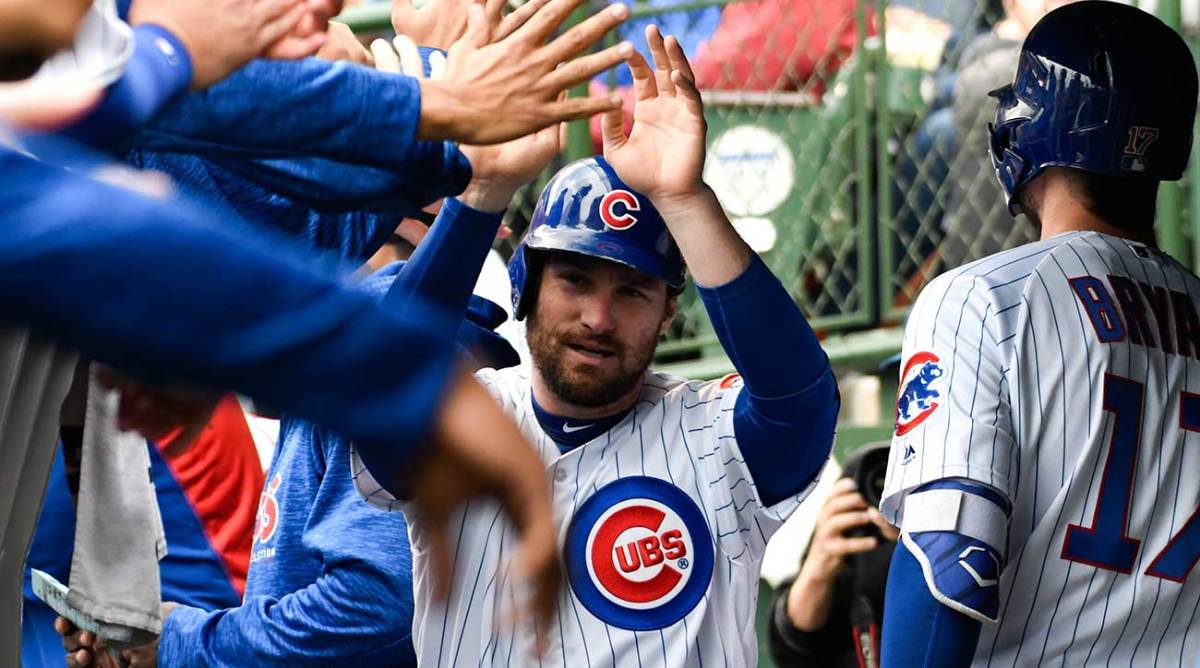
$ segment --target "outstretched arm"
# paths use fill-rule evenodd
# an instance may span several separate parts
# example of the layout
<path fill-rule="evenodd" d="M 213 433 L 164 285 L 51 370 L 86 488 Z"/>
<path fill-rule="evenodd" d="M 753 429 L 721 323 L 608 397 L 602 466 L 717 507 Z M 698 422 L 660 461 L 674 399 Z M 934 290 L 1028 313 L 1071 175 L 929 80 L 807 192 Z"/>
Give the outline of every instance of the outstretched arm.
<path fill-rule="evenodd" d="M 701 99 L 683 51 L 674 37 L 664 40 L 654 25 L 646 33 L 656 65 L 653 71 L 638 53 L 629 58 L 637 98 L 633 129 L 626 138 L 618 111 L 605 114 L 603 126 L 605 156 L 626 183 L 649 197 L 663 217 L 690 268 L 719 339 L 746 384 L 736 405 L 734 423 L 739 446 L 766 506 L 803 490 L 819 473 L 831 449 L 839 399 L 831 367 L 814 333 L 785 289 L 735 231 L 711 190 L 702 182 L 706 130 Z M 761 327 L 762 313 L 771 313 L 773 327 Z"/>

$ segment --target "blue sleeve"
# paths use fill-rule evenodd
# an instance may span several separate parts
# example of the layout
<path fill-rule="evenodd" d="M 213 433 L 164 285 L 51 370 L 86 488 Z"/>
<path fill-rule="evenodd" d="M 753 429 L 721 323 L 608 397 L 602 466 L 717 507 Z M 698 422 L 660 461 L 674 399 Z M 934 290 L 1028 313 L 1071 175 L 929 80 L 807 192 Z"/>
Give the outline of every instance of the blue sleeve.
<path fill-rule="evenodd" d="M 356 490 L 348 459 L 349 445 L 342 438 L 321 428 L 285 417 L 281 424 L 279 446 L 294 451 L 315 446 L 325 469 L 290 467 L 275 470 L 284 475 L 284 485 L 310 486 L 310 481 L 289 478 L 319 476 L 319 489 L 287 499 L 279 509 L 279 520 L 304 527 L 287 543 L 281 538 L 271 544 L 276 550 L 299 549 L 288 543 L 295 539 L 321 563 L 317 575 L 294 573 L 295 562 L 260 562 L 255 568 L 266 569 L 257 577 L 273 582 L 265 587 L 273 595 L 254 595 L 250 589 L 242 606 L 207 613 L 194 608 L 179 608 L 166 619 L 157 657 L 162 668 L 221 666 L 358 666 L 362 667 L 416 665 L 411 636 L 413 618 L 412 559 L 405 517 L 401 512 L 383 512 L 365 502 Z"/>
<path fill-rule="evenodd" d="M 885 597 L 881 646 L 881 665 L 885 668 L 950 668 L 970 665 L 974 656 L 982 624 L 936 601 L 926 585 L 920 564 L 902 540 L 895 549 L 889 572 Z"/>
<path fill-rule="evenodd" d="M 258 157 L 314 156 L 350 164 L 374 166 L 399 172 L 410 168 L 418 142 L 415 136 L 420 118 L 420 88 L 416 79 L 346 63 L 309 58 L 299 61 L 255 60 L 208 90 L 192 92 L 172 103 L 132 140 L 132 148 L 183 152 L 201 155 L 230 154 Z"/>
<path fill-rule="evenodd" d="M 166 30 L 151 23 L 133 27 L 134 49 L 121 77 L 107 89 L 104 99 L 94 110 L 61 133 L 78 141 L 99 148 L 108 148 L 118 143 L 143 126 L 169 102 L 187 89 L 192 79 L 192 65 L 190 56 L 179 39 Z"/>
<path fill-rule="evenodd" d="M 367 561 L 356 564 L 340 564 L 330 568 L 312 584 L 278 598 L 262 596 L 247 599 L 240 607 L 207 612 L 197 608 L 180 606 L 166 618 L 159 644 L 158 664 L 164 668 L 272 666 L 276 667 L 350 665 L 351 660 L 360 666 L 396 665 L 398 656 L 413 655 L 411 633 L 413 609 L 411 592 L 404 598 L 396 590 L 398 578 L 374 570 Z M 359 545 L 363 555 L 378 553 L 376 545 Z"/>
<path fill-rule="evenodd" d="M 376 215 L 393 216 L 393 228 L 403 218 L 439 199 L 459 195 L 470 181 L 472 167 L 456 145 L 450 142 L 419 142 L 414 148 L 410 168 L 398 173 L 380 168 L 348 164 L 320 158 L 288 159 L 244 159 L 219 156 L 210 158 L 212 162 L 271 192 L 312 208 L 321 213 L 367 212 Z"/>
<path fill-rule="evenodd" d="M 460 321 L 413 299 L 401 313 L 378 310 L 370 296 L 312 267 L 311 260 L 281 244 L 266 244 L 247 234 L 234 234 L 182 201 L 156 201 L 58 169 L 13 152 L 0 151 L 0 226 L 0 315 L 74 347 L 91 357 L 156 382 L 185 380 L 207 386 L 231 389 L 335 429 L 360 443 L 362 458 L 382 484 L 393 485 L 426 430 L 447 383 L 453 356 L 452 341 L 443 333 Z"/>
<path fill-rule="evenodd" d="M 417 297 L 439 307 L 447 313 L 462 314 L 467 310 L 469 300 L 502 218 L 503 213 L 489 213 L 477 211 L 455 199 L 446 201 L 429 232 L 400 272 L 384 299 L 384 305 L 394 310 L 405 309 L 408 301 Z"/>
<path fill-rule="evenodd" d="M 733 281 L 715 288 L 699 288 L 699 292 L 721 344 L 745 383 L 738 398 L 733 419 L 738 444 L 765 506 L 771 505 L 803 490 L 821 471 L 831 450 L 840 400 L 832 368 L 816 336 L 788 293 L 757 255 L 753 255 L 749 267 Z M 763 326 L 763 314 L 769 314 L 770 326 Z"/>

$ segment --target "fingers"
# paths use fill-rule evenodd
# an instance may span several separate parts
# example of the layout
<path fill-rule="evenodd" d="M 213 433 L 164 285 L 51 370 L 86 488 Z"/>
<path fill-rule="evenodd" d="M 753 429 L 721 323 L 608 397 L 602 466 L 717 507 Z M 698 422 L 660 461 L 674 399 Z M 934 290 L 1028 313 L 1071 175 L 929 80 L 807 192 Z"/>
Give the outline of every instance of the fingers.
<path fill-rule="evenodd" d="M 299 35 L 296 29 L 304 20 L 311 20 L 310 9 L 303 3 L 296 3 L 291 10 L 279 18 L 267 23 L 257 35 L 260 44 L 267 45 L 262 55 L 267 58 L 282 60 L 292 60 L 302 58 L 314 53 L 323 46 L 327 38 L 325 31 L 310 31 Z"/>
<path fill-rule="evenodd" d="M 662 36 L 657 26 L 652 24 L 648 26 L 645 31 L 646 39 L 654 61 L 654 73 L 659 95 L 671 97 L 675 95 L 674 85 L 670 76 L 671 69 L 669 56 L 666 51 Z"/>
<path fill-rule="evenodd" d="M 487 45 L 491 40 L 491 27 L 488 22 L 483 6 L 473 3 L 467 9 L 467 28 L 464 38 L 467 44 L 477 49 Z"/>
<path fill-rule="evenodd" d="M 635 50 L 634 54 L 627 60 L 632 74 L 636 100 L 642 101 L 657 97 L 658 91 L 654 75 L 644 57 Z"/>
<path fill-rule="evenodd" d="M 444 77 L 447 64 L 447 59 L 446 55 L 440 52 L 432 52 L 429 57 L 430 74 L 428 78 L 433 79 L 440 79 Z"/>
<path fill-rule="evenodd" d="M 675 36 L 671 35 L 666 37 L 664 45 L 668 56 L 670 65 L 672 69 L 679 72 L 689 81 L 694 83 L 695 77 L 689 62 L 678 40 Z"/>
<path fill-rule="evenodd" d="M 92 655 L 90 650 L 82 649 L 71 653 L 66 656 L 66 664 L 68 668 L 84 668 L 92 665 Z"/>
<path fill-rule="evenodd" d="M 863 511 L 859 512 L 845 512 L 835 515 L 827 520 L 821 525 L 820 530 L 824 535 L 831 537 L 839 537 L 843 535 L 845 531 L 854 528 L 867 525 L 871 523 L 871 517 L 869 511 Z"/>
<path fill-rule="evenodd" d="M 624 130 L 624 124 L 623 111 L 619 108 L 601 115 L 601 125 L 603 152 L 605 156 L 610 156 L 612 152 L 624 145 L 628 139 Z"/>
<path fill-rule="evenodd" d="M 702 98 L 701 94 L 692 81 L 686 78 L 684 74 L 677 70 L 671 71 L 671 78 L 679 97 L 684 98 L 687 102 L 689 107 L 698 114 L 702 114 Z"/>
<path fill-rule="evenodd" d="M 399 35 L 394 38 L 393 43 L 400 62 L 401 71 L 407 75 L 419 79 L 425 78 L 424 66 L 416 43 L 405 35 Z"/>
<path fill-rule="evenodd" d="M 513 37 L 535 44 L 541 44 L 562 25 L 574 10 L 582 4 L 584 0 L 550 0 L 539 9 L 514 33 Z"/>
<path fill-rule="evenodd" d="M 376 70 L 398 74 L 402 73 L 402 66 L 399 58 L 391 45 L 385 39 L 377 39 L 371 42 L 370 49 L 375 61 Z"/>
<path fill-rule="evenodd" d="M 546 106 L 546 113 L 550 123 L 580 119 L 607 112 L 619 108 L 621 103 L 619 96 L 615 95 L 601 98 L 584 97 L 578 98 L 571 98 Z"/>
<path fill-rule="evenodd" d="M 828 518 L 849 511 L 853 511 L 866 510 L 868 506 L 863 498 L 857 492 L 851 491 L 851 492 L 832 495 L 827 499 L 825 504 L 820 513 L 821 517 Z"/>
<path fill-rule="evenodd" d="M 551 62 L 562 62 L 588 49 L 596 43 L 607 33 L 630 16 L 628 7 L 622 4 L 614 4 L 590 17 L 572 28 L 546 46 L 544 53 Z"/>
<path fill-rule="evenodd" d="M 429 542 L 429 551 L 434 581 L 434 600 L 439 601 L 446 600 L 450 591 L 452 572 L 448 548 L 445 517 L 438 513 L 433 515 L 426 514 L 424 518 L 426 526 L 426 532 Z"/>
<path fill-rule="evenodd" d="M 545 85 L 554 90 L 565 90 L 573 86 L 590 80 L 598 74 L 628 59 L 636 52 L 632 44 L 628 42 L 624 42 L 596 53 L 572 60 L 548 75 L 544 81 Z"/>
<path fill-rule="evenodd" d="M 500 25 L 502 18 L 502 11 L 506 4 L 506 0 L 486 0 L 485 7 L 485 15 L 489 23 L 492 27 L 493 31 Z M 494 31 L 492 36 L 495 37 Z"/>
<path fill-rule="evenodd" d="M 529 0 L 507 16 L 503 18 L 497 28 L 493 33 L 493 40 L 498 41 L 506 38 L 522 26 L 543 7 L 551 0 Z"/>
<path fill-rule="evenodd" d="M 865 537 L 843 538 L 837 538 L 829 541 L 825 549 L 832 555 L 840 557 L 866 552 L 875 549 L 878 545 L 878 539 L 872 536 Z"/>
<path fill-rule="evenodd" d="M 531 525 L 526 526 L 518 550 L 518 574 L 530 589 L 529 608 L 527 612 L 532 620 L 540 642 L 546 638 L 556 609 L 561 577 L 561 569 L 556 548 L 556 540 L 551 516 L 548 511 L 545 516 L 535 519 Z M 549 493 L 545 489 L 540 493 Z"/>

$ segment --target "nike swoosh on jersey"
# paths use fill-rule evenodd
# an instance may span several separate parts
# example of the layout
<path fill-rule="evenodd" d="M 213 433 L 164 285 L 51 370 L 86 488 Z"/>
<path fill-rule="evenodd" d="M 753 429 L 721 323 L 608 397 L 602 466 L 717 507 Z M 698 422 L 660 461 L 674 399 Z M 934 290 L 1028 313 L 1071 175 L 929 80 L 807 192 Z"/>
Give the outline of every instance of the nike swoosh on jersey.
<path fill-rule="evenodd" d="M 568 423 L 564 423 L 561 430 L 565 433 L 571 433 L 579 431 L 587 428 L 593 425 L 589 424 L 574 426 Z"/>

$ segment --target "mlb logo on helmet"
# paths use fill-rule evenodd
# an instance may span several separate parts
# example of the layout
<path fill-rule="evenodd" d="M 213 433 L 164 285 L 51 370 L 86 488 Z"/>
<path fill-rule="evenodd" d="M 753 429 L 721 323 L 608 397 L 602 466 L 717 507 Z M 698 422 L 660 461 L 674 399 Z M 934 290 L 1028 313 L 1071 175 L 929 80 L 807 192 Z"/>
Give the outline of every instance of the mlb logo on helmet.
<path fill-rule="evenodd" d="M 631 228 L 638 220 L 634 214 L 642 209 L 637 198 L 630 190 L 616 189 L 604 196 L 600 205 L 600 215 L 606 227 L 615 230 L 625 230 Z"/>
<path fill-rule="evenodd" d="M 900 391 L 898 395 L 895 435 L 901 436 L 914 429 L 927 419 L 940 406 L 935 400 L 941 394 L 931 387 L 944 373 L 937 355 L 931 352 L 918 352 L 910 357 L 900 376 Z"/>
<path fill-rule="evenodd" d="M 565 551 L 568 576 L 574 593 L 590 612 L 605 623 L 630 630 L 649 630 L 667 627 L 685 617 L 705 595 L 712 576 L 714 552 L 711 535 L 703 515 L 692 499 L 680 489 L 660 479 L 639 476 L 620 479 L 601 488 L 580 507 L 568 529 Z"/>

